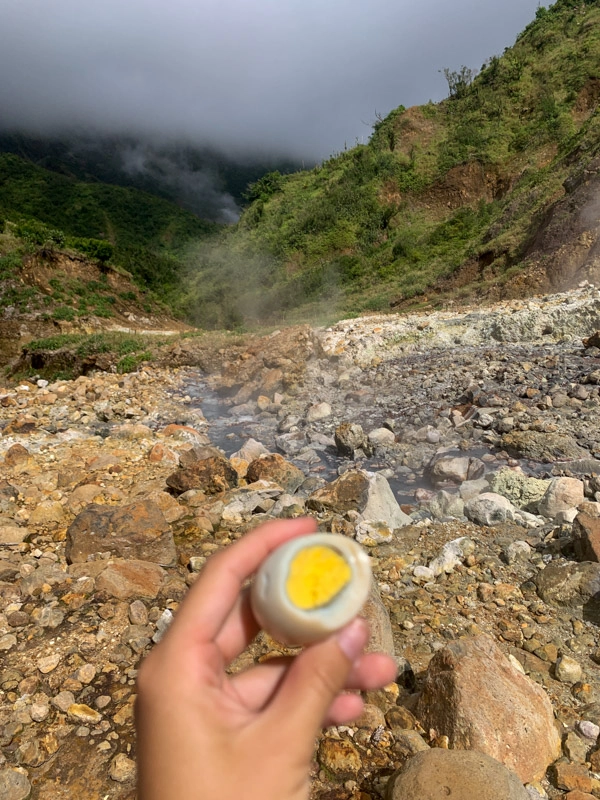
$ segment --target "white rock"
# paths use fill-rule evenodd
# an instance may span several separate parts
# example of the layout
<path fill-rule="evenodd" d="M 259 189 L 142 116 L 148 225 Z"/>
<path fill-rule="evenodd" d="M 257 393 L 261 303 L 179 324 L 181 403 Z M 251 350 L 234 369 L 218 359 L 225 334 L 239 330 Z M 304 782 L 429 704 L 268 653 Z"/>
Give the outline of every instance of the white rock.
<path fill-rule="evenodd" d="M 515 508 L 509 500 L 501 495 L 491 492 L 486 492 L 468 501 L 465 507 L 465 515 L 469 519 L 477 524 L 489 526 L 500 524 L 506 521 L 514 520 L 515 516 Z"/>
<path fill-rule="evenodd" d="M 552 480 L 544 496 L 538 506 L 539 513 L 548 518 L 553 519 L 559 512 L 563 512 L 577 506 L 584 501 L 584 486 L 582 481 L 575 478 L 559 477 Z"/>
<path fill-rule="evenodd" d="M 412 524 L 413 520 L 402 511 L 385 477 L 379 473 L 365 472 L 369 480 L 369 490 L 367 502 L 361 514 L 362 520 L 367 521 L 385 522 L 392 529 L 399 528 Z"/>
<path fill-rule="evenodd" d="M 368 437 L 369 443 L 373 445 L 388 446 L 395 444 L 395 436 L 393 432 L 386 428 L 382 427 L 369 432 Z"/>
<path fill-rule="evenodd" d="M 332 412 L 331 406 L 325 402 L 321 402 L 310 407 L 306 413 L 306 422 L 316 422 L 331 416 Z"/>
<path fill-rule="evenodd" d="M 429 563 L 429 567 L 435 577 L 444 573 L 448 574 L 452 572 L 454 568 L 460 564 L 466 557 L 474 552 L 475 546 L 474 542 L 466 537 L 461 537 L 444 545 L 440 554 Z"/>

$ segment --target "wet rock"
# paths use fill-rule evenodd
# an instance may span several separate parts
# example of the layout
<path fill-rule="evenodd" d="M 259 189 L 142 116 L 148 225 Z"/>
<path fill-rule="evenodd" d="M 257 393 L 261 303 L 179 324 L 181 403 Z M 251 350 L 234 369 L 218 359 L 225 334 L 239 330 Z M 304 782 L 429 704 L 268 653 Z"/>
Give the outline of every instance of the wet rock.
<path fill-rule="evenodd" d="M 269 454 L 267 455 L 262 455 L 249 464 L 246 477 L 248 484 L 260 480 L 264 480 L 272 482 L 280 486 L 288 493 L 293 494 L 304 481 L 306 477 L 302 471 L 294 465 L 285 460 L 280 454 Z"/>
<path fill-rule="evenodd" d="M 571 459 L 582 459 L 590 456 L 588 452 L 579 446 L 573 436 L 562 433 L 549 433 L 533 431 L 513 431 L 502 436 L 501 445 L 511 456 L 528 458 L 543 463 L 551 463 L 558 460 Z"/>
<path fill-rule="evenodd" d="M 368 441 L 362 426 L 355 423 L 344 422 L 336 427 L 334 437 L 336 447 L 339 455 L 343 457 L 354 458 L 356 452 L 360 450 L 367 454 L 370 452 Z"/>
<path fill-rule="evenodd" d="M 385 800 L 440 800 L 448 795 L 454 800 L 517 800 L 530 800 L 528 793 L 515 774 L 493 758 L 480 752 L 449 750 L 435 748 L 415 755 L 404 768 L 394 773 L 387 782 Z"/>
<path fill-rule="evenodd" d="M 237 473 L 228 460 L 221 456 L 213 456 L 196 462 L 185 468 L 180 468 L 167 477 L 166 482 L 168 487 L 178 494 L 194 489 L 200 490 L 209 494 L 216 494 L 237 486 L 238 480 Z"/>
<path fill-rule="evenodd" d="M 465 514 L 467 518 L 479 525 L 491 526 L 498 525 L 511 520 L 515 520 L 515 510 L 510 501 L 501 495 L 490 492 L 486 492 L 468 501 L 465 506 Z"/>
<path fill-rule="evenodd" d="M 137 560 L 109 562 L 107 567 L 102 571 L 96 580 L 96 588 L 100 591 L 105 591 L 112 596 L 122 600 L 128 600 L 141 597 L 146 598 L 154 598 L 158 595 L 166 576 L 165 571 L 155 563 Z"/>
<path fill-rule="evenodd" d="M 77 516 L 68 529 L 65 552 L 68 563 L 85 562 L 90 554 L 102 552 L 109 552 L 121 557 L 154 562 L 158 564 L 167 565 L 174 563 L 176 556 L 174 541 L 170 527 L 157 504 L 149 500 L 141 500 L 131 504 L 119 507 L 109 507 L 93 504 L 87 507 Z"/>
<path fill-rule="evenodd" d="M 426 730 L 433 728 L 439 735 L 448 735 L 450 747 L 457 749 L 475 749 L 497 759 L 516 773 L 524 783 L 543 776 L 547 766 L 555 760 L 560 750 L 560 741 L 555 727 L 552 706 L 543 689 L 513 667 L 489 636 L 481 635 L 476 637 L 453 642 L 434 656 L 428 667 L 421 696 L 417 706 L 417 715 Z"/>
<path fill-rule="evenodd" d="M 584 501 L 584 489 L 583 482 L 575 478 L 559 477 L 552 480 L 544 496 L 538 504 L 539 513 L 546 517 L 551 519 L 555 517 L 559 512 L 563 512 L 577 506 Z"/>

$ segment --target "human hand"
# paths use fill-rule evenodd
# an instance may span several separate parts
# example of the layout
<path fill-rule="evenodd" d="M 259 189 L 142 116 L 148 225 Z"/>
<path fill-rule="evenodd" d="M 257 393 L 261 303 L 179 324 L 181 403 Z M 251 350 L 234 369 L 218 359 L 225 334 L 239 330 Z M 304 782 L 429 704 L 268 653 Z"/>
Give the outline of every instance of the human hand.
<path fill-rule="evenodd" d="M 317 734 L 323 725 L 348 723 L 362 712 L 362 698 L 343 690 L 377 689 L 394 679 L 397 665 L 387 655 L 361 653 L 369 637 L 366 622 L 358 618 L 331 637 L 309 647 L 293 658 L 277 658 L 230 677 L 224 670 L 246 647 L 258 631 L 243 584 L 274 549 L 287 540 L 316 530 L 313 519 L 272 521 L 245 535 L 241 540 L 211 558 L 179 609 L 169 631 L 142 664 L 138 676 L 136 712 L 138 767 L 138 800 L 302 800 L 307 800 L 309 789 L 308 777 Z"/>

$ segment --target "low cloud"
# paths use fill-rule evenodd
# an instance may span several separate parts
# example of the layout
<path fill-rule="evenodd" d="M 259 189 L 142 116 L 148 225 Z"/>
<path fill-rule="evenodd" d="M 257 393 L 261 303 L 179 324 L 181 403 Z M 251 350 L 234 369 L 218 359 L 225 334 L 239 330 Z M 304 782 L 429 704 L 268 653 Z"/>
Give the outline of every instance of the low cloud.
<path fill-rule="evenodd" d="M 406 0 L 254 0 L 207 0 L 203 3 L 179 0 L 166 4 L 160 0 L 102 0 L 57 0 L 41 12 L 39 0 L 11 0 L 3 6 L 0 30 L 0 87 L 1 127 L 45 134 L 71 132 L 115 134 L 209 146 L 239 157 L 255 154 L 319 160 L 369 137 L 369 124 L 401 103 L 405 106 L 443 98 L 447 88 L 439 69 L 466 64 L 477 69 L 486 58 L 503 50 L 534 15 L 539 0 L 423 0 L 419 3 Z M 131 169 L 162 169 L 139 152 L 130 154 Z M 236 213 L 225 201 L 222 214 Z"/>

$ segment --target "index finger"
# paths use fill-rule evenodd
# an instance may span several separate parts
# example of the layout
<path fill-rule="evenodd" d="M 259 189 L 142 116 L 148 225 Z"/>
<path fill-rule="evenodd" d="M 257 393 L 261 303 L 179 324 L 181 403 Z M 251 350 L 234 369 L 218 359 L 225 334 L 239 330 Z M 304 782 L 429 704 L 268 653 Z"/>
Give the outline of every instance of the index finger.
<path fill-rule="evenodd" d="M 313 518 L 305 517 L 292 520 L 276 520 L 267 523 L 246 534 L 240 540 L 209 559 L 200 576 L 191 588 L 179 609 L 169 632 L 172 637 L 188 637 L 198 643 L 212 642 L 223 626 L 235 604 L 246 579 L 251 576 L 270 553 L 281 544 L 295 537 L 314 532 L 317 526 Z"/>

